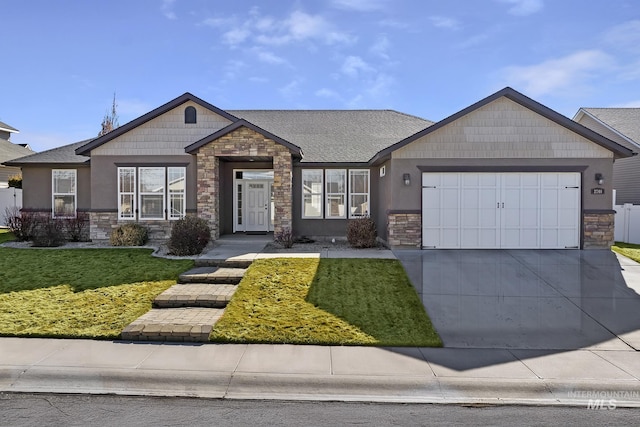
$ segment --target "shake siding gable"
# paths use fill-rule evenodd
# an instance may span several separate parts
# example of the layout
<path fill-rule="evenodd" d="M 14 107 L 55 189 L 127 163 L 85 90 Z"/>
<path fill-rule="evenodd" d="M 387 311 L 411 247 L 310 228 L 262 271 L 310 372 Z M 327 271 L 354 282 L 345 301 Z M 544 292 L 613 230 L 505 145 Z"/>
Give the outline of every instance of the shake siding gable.
<path fill-rule="evenodd" d="M 515 102 L 503 97 L 497 99 L 393 152 L 392 159 L 427 158 L 612 158 L 614 153 L 600 146 Z"/>
<path fill-rule="evenodd" d="M 146 155 L 184 155 L 184 148 L 188 145 L 209 135 L 229 125 L 231 121 L 198 105 L 192 101 L 188 101 L 104 144 L 92 150 L 91 155 L 121 155 L 125 156 Z M 197 111 L 197 123 L 185 124 L 184 109 L 189 106 L 194 106 Z"/>

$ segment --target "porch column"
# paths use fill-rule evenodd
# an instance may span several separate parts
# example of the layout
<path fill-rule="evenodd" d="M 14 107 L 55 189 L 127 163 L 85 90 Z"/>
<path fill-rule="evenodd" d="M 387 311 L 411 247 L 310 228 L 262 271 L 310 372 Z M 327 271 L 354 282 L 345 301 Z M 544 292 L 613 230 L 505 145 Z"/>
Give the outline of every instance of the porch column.
<path fill-rule="evenodd" d="M 213 144 L 200 148 L 197 154 L 197 213 L 198 217 L 205 219 L 211 229 L 211 236 L 214 240 L 218 239 L 220 235 L 219 216 L 219 185 L 220 163 L 218 157 L 215 156 Z"/>
<path fill-rule="evenodd" d="M 286 231 L 293 232 L 292 227 L 292 205 L 293 201 L 292 186 L 292 157 L 289 151 L 284 149 L 280 149 L 275 152 L 273 156 L 273 161 L 274 179 L 273 186 L 275 213 L 274 214 L 274 235 L 277 237 L 279 233 Z"/>

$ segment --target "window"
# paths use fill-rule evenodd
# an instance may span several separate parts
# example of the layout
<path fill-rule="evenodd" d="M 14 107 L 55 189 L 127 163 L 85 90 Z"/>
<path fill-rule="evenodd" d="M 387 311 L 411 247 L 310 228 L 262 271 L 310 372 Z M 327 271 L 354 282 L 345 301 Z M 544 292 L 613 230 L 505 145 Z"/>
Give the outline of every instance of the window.
<path fill-rule="evenodd" d="M 302 213 L 302 218 L 322 218 L 323 188 L 323 169 L 304 169 L 302 173 L 303 202 Z"/>
<path fill-rule="evenodd" d="M 169 219 L 179 219 L 185 216 L 186 208 L 185 204 L 186 182 L 186 169 L 183 167 L 169 167 L 167 171 L 168 175 L 169 208 Z"/>
<path fill-rule="evenodd" d="M 67 169 L 63 170 L 52 170 L 52 216 L 55 218 L 67 218 L 76 216 L 76 192 L 77 174 L 75 169 Z"/>
<path fill-rule="evenodd" d="M 349 205 L 349 217 L 352 218 L 365 216 L 369 216 L 369 170 L 349 170 L 349 198 L 350 196 Z"/>
<path fill-rule="evenodd" d="M 303 201 L 302 212 L 302 218 L 325 218 L 329 219 L 338 218 L 356 218 L 370 215 L 370 169 L 352 169 L 348 170 L 342 169 L 302 169 L 302 197 Z"/>
<path fill-rule="evenodd" d="M 186 167 L 118 167 L 118 219 L 123 220 L 160 220 L 167 219 L 172 220 L 184 217 L 186 212 Z"/>
<path fill-rule="evenodd" d="M 138 204 L 140 211 L 140 219 L 164 219 L 165 201 L 165 168 L 157 167 L 141 167 L 139 170 L 139 200 Z"/>
<path fill-rule="evenodd" d="M 135 199 L 136 179 L 136 168 L 132 167 L 122 167 L 118 169 L 118 197 L 119 201 L 118 206 L 118 219 L 135 219 L 134 203 Z"/>
<path fill-rule="evenodd" d="M 185 124 L 193 124 L 197 123 L 197 112 L 194 106 L 189 106 L 185 108 L 184 115 L 185 116 L 184 120 Z"/>
<path fill-rule="evenodd" d="M 346 170 L 337 170 L 329 169 L 325 171 L 326 187 L 326 218 L 346 218 Z"/>

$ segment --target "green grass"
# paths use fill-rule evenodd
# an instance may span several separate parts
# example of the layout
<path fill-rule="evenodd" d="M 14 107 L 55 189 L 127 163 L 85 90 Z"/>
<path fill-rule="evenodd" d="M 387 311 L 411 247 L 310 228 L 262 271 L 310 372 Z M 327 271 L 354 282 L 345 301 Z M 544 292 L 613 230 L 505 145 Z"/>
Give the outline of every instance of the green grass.
<path fill-rule="evenodd" d="M 397 260 L 350 259 L 282 259 L 256 260 L 248 270 L 225 313 L 212 331 L 211 340 L 218 342 L 255 343 L 285 343 L 339 345 L 421 346 L 442 346 L 441 342 L 404 270 Z"/>
<path fill-rule="evenodd" d="M 611 247 L 613 251 L 632 259 L 637 262 L 640 262 L 640 245 L 619 242 L 615 242 L 615 245 Z"/>
<path fill-rule="evenodd" d="M 152 257 L 150 249 L 20 249 L 0 248 L 0 335 L 7 336 L 69 337 L 78 338 L 117 338 L 124 327 L 151 308 L 151 303 L 156 296 L 176 282 L 178 275 L 193 265 L 192 260 L 169 260 Z"/>
<path fill-rule="evenodd" d="M 0 229 L 0 244 L 5 242 L 14 240 L 14 235 L 7 229 Z"/>

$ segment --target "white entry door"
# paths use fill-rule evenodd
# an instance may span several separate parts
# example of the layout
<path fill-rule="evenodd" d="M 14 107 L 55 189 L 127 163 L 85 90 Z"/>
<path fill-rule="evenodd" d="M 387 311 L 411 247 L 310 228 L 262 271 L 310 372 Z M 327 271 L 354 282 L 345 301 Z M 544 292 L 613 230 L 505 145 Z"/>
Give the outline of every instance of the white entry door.
<path fill-rule="evenodd" d="M 580 239 L 580 173 L 423 173 L 422 205 L 423 227 L 423 246 L 435 248 L 520 248 L 524 249 L 545 248 L 578 248 Z"/>
<path fill-rule="evenodd" d="M 269 181 L 250 180 L 245 182 L 246 202 L 243 208 L 243 215 L 245 219 L 245 231 L 268 231 L 269 227 L 269 207 L 270 203 L 269 190 Z"/>

